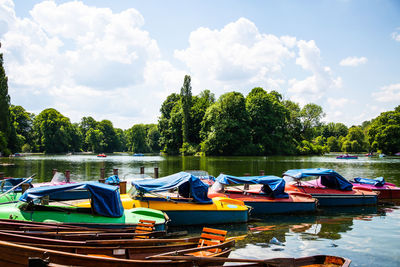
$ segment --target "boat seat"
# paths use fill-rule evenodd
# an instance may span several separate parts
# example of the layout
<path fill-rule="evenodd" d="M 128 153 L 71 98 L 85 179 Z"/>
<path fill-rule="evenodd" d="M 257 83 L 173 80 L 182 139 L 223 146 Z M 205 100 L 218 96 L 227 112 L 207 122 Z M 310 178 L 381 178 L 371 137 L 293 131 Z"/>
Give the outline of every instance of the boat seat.
<path fill-rule="evenodd" d="M 198 247 L 203 247 L 212 246 L 220 244 L 224 242 L 226 238 L 227 231 L 223 230 L 216 229 L 204 227 L 201 236 L 199 240 Z M 222 250 L 217 248 L 215 249 L 206 250 L 190 253 L 188 254 L 191 255 L 199 257 L 206 257 L 210 255 L 211 254 L 218 253 Z"/>
<path fill-rule="evenodd" d="M 147 234 L 153 232 L 155 229 L 155 223 L 157 222 L 150 220 L 146 220 L 140 219 L 135 229 L 135 233 L 145 233 Z M 133 238 L 138 239 L 148 239 L 149 237 L 149 235 L 145 235 L 143 236 L 136 236 Z"/>

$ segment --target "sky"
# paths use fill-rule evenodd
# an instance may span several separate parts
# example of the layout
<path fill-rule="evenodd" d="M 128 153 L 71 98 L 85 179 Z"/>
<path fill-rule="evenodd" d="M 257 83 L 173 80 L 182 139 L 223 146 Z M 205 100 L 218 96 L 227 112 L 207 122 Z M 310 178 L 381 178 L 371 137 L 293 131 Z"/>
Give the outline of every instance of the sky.
<path fill-rule="evenodd" d="M 27 111 L 37 115 L 46 108 L 55 108 L 74 123 L 89 115 L 98 121 L 108 119 L 118 128 L 127 129 L 138 123 L 157 123 L 161 105 L 169 94 L 180 92 L 185 75 L 191 75 L 193 96 L 208 88 L 217 98 L 226 92 L 239 91 L 245 96 L 255 87 L 278 91 L 284 98 L 301 104 L 314 103 L 322 107 L 326 115 L 323 120 L 327 122 L 340 122 L 349 126 L 358 125 L 400 105 L 400 0 L 313 0 L 305 1 L 275 0 L 202 0 L 180 1 L 175 0 L 53 1 L 0 0 L 0 51 L 3 55 L 11 104 L 23 106 Z"/>

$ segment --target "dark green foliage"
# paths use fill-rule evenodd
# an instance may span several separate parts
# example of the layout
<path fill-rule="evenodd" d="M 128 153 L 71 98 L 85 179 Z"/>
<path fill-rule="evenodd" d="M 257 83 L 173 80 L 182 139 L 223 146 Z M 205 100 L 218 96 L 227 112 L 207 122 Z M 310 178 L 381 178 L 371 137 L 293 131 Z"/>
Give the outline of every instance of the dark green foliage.
<path fill-rule="evenodd" d="M 266 91 L 259 87 L 257 87 L 250 92 L 246 98 L 246 108 L 249 118 L 252 140 L 254 145 L 261 148 L 264 154 L 280 154 L 284 152 L 282 146 L 277 145 L 285 142 L 286 134 L 286 122 L 290 119 L 289 110 L 281 102 L 281 95 L 274 91 L 268 94 Z"/>
<path fill-rule="evenodd" d="M 0 53 L 0 132 L 2 132 L 2 143 L 5 139 L 6 144 L 5 145 L 3 144 L 3 146 L 7 147 L 11 130 L 10 115 L 9 106 L 10 108 L 10 97 L 8 94 L 8 79 L 5 72 L 3 65 L 3 54 Z M 4 148 L 0 151 L 6 152 L 6 148 Z M 3 153 L 6 154 L 10 153 L 7 149 L 7 153 Z"/>
<path fill-rule="evenodd" d="M 377 151 L 378 150 L 384 153 L 391 154 L 396 153 L 400 151 L 400 106 L 397 106 L 394 111 L 390 111 L 381 113 L 377 118 L 373 120 L 369 127 L 367 131 L 367 139 L 373 150 Z"/>
<path fill-rule="evenodd" d="M 201 144 L 201 150 L 207 154 L 216 155 L 231 155 L 247 153 L 253 153 L 248 148 L 251 144 L 249 121 L 245 103 L 245 99 L 241 93 L 235 92 L 231 92 L 222 95 L 217 102 L 210 106 L 207 110 L 202 123 L 202 131 L 201 136 L 204 141 Z"/>
<path fill-rule="evenodd" d="M 55 109 L 50 108 L 42 111 L 39 115 L 35 117 L 33 124 L 34 130 L 36 137 L 38 143 L 39 151 L 43 151 L 47 153 L 57 153 L 70 151 L 74 151 L 74 146 L 73 142 L 76 133 L 74 128 L 69 119 L 65 117 Z"/>
<path fill-rule="evenodd" d="M 181 96 L 183 120 L 183 141 L 186 142 L 192 142 L 193 140 L 192 136 L 190 134 L 190 129 L 192 129 L 192 120 L 191 116 L 192 100 L 192 95 L 191 78 L 189 75 L 185 75 L 184 80 L 183 87 L 182 85 L 180 96 Z"/>
<path fill-rule="evenodd" d="M 11 120 L 13 129 L 15 129 L 16 142 L 15 151 L 13 152 L 21 151 L 23 145 L 27 144 L 30 149 L 34 148 L 33 125 L 34 114 L 28 112 L 21 106 L 15 106 L 11 105 L 10 110 Z"/>

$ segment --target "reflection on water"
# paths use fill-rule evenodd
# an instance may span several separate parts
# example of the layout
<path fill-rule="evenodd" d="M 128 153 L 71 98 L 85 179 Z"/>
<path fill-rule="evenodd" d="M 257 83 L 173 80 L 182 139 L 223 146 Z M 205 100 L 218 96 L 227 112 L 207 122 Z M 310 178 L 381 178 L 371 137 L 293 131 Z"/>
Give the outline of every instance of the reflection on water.
<path fill-rule="evenodd" d="M 391 206 L 343 208 L 334 208 L 324 209 L 315 214 L 299 215 L 293 216 L 271 215 L 255 218 L 246 224 L 219 225 L 214 227 L 227 230 L 230 236 L 236 236 L 247 235 L 241 240 L 237 240 L 236 250 L 232 252 L 232 257 L 242 257 L 260 259 L 278 257 L 300 257 L 318 254 L 325 254 L 336 255 L 353 259 L 352 266 L 400 266 L 400 217 L 399 202 L 396 206 Z M 350 179 L 358 176 L 371 178 L 383 176 L 386 180 L 400 185 L 400 157 L 375 158 L 361 157 L 356 160 L 337 160 L 334 155 L 330 156 L 295 157 L 170 157 L 152 156 L 136 157 L 123 155 L 109 155 L 105 158 L 98 158 L 94 155 L 79 155 L 29 156 L 11 159 L 7 158 L 0 158 L 0 163 L 11 163 L 15 165 L 0 165 L 0 172 L 4 172 L 6 176 L 21 177 L 29 177 L 36 172 L 35 182 L 51 181 L 52 175 L 52 170 L 57 169 L 62 172 L 71 170 L 71 180 L 97 180 L 100 176 L 100 168 L 104 168 L 106 175 L 111 175 L 114 168 L 119 169 L 120 178 L 125 179 L 136 177 L 140 172 L 140 167 L 144 165 L 146 174 L 153 175 L 154 168 L 158 166 L 160 176 L 164 176 L 184 170 L 204 170 L 215 176 L 222 172 L 238 176 L 246 173 L 257 175 L 262 170 L 267 174 L 271 174 L 279 176 L 285 171 L 289 169 L 324 167 L 334 169 L 345 177 Z M 178 227 L 170 230 L 175 231 L 187 230 L 192 235 L 197 235 L 202 231 L 202 227 Z"/>

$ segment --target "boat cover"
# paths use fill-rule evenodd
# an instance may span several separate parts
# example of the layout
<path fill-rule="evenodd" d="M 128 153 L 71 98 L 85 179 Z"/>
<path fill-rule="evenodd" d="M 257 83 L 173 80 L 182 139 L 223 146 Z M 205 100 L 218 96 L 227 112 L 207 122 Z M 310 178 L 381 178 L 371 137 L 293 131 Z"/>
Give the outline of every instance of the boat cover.
<path fill-rule="evenodd" d="M 120 181 L 119 177 L 117 176 L 119 175 L 115 175 L 108 177 L 105 181 L 106 184 L 113 185 L 119 185 Z"/>
<path fill-rule="evenodd" d="M 352 184 L 339 174 L 332 169 L 318 168 L 312 168 L 308 169 L 295 169 L 287 171 L 282 175 L 292 177 L 296 179 L 301 179 L 306 177 L 315 176 L 320 176 L 322 185 L 328 188 L 341 190 L 352 191 Z"/>
<path fill-rule="evenodd" d="M 354 180 L 356 183 L 365 184 L 381 187 L 382 186 L 385 184 L 385 181 L 383 177 L 378 177 L 374 179 L 366 178 L 356 177 L 358 178 L 354 178 Z"/>
<path fill-rule="evenodd" d="M 216 179 L 219 183 L 226 185 L 233 184 L 263 184 L 262 191 L 268 195 L 277 198 L 288 198 L 289 196 L 285 191 L 284 193 L 285 187 L 285 180 L 279 177 L 275 176 L 248 176 L 238 177 L 224 174 L 220 174 Z"/>
<path fill-rule="evenodd" d="M 46 186 L 28 189 L 20 198 L 19 201 L 29 202 L 42 197 L 47 196 L 51 199 L 51 195 L 54 193 L 59 194 L 60 192 L 72 190 L 86 190 L 90 192 L 91 202 L 92 209 L 98 214 L 103 216 L 112 217 L 122 217 L 124 209 L 123 208 L 120 197 L 118 187 L 100 183 L 96 182 L 83 182 L 79 183 L 51 186 Z"/>
<path fill-rule="evenodd" d="M 212 203 L 211 199 L 207 197 L 208 191 L 208 186 L 201 181 L 198 177 L 196 177 L 189 173 L 184 172 L 180 172 L 162 178 L 154 179 L 138 180 L 132 181 L 132 185 L 139 191 L 144 193 L 159 192 L 165 192 L 165 191 L 178 188 L 178 192 L 182 197 L 191 198 L 198 203 Z"/>
<path fill-rule="evenodd" d="M 22 184 L 26 183 L 29 184 L 29 187 L 33 187 L 31 183 L 32 182 L 32 178 L 7 178 L 2 181 L 0 187 L 1 185 L 1 192 L 6 192 L 16 186 L 18 185 L 20 185 L 11 191 L 15 192 L 21 192 L 22 190 Z"/>

